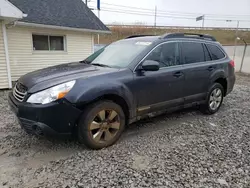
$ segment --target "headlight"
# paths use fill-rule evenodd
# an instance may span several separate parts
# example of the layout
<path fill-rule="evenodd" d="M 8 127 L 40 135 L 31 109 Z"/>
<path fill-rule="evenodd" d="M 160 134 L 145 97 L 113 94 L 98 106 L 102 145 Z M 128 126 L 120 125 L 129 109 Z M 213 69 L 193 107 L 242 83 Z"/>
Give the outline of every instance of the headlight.
<path fill-rule="evenodd" d="M 63 98 L 67 93 L 71 90 L 75 83 L 75 79 L 74 81 L 67 82 L 50 88 L 37 93 L 33 94 L 28 98 L 27 102 L 29 103 L 46 104 L 56 100 L 59 99 Z"/>

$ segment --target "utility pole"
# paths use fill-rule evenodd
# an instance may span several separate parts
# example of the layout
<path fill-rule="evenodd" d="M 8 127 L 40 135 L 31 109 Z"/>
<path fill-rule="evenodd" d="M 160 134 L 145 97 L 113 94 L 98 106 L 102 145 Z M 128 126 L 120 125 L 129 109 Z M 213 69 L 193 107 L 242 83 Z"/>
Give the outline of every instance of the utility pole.
<path fill-rule="evenodd" d="M 237 21 L 237 25 L 235 35 L 235 40 L 234 49 L 233 60 L 235 60 L 236 51 L 237 45 L 238 29 L 239 29 L 239 21 Z"/>
<path fill-rule="evenodd" d="M 202 15 L 197 17 L 196 16 L 196 21 L 201 21 L 202 19 L 202 26 L 204 29 L 205 16 L 206 15 Z"/>
<path fill-rule="evenodd" d="M 98 15 L 99 20 L 100 18 L 100 0 L 97 0 L 97 5 Z M 99 33 L 97 37 L 98 37 L 98 45 L 100 41 L 100 38 Z"/>
<path fill-rule="evenodd" d="M 157 6 L 155 6 L 155 17 L 154 22 L 155 34 L 156 36 L 156 30 L 157 22 L 156 24 L 157 20 Z"/>
<path fill-rule="evenodd" d="M 202 24 L 202 28 L 204 28 L 205 20 L 205 15 L 203 15 Z"/>
<path fill-rule="evenodd" d="M 89 0 L 85 0 L 85 3 L 87 7 L 88 1 Z"/>
<path fill-rule="evenodd" d="M 245 44 L 243 54 L 241 64 L 239 73 L 240 72 L 242 72 L 242 69 L 244 61 L 246 51 L 247 45 L 246 41 L 243 39 L 241 39 L 244 43 Z"/>
<path fill-rule="evenodd" d="M 100 37 L 98 33 L 97 38 L 98 36 L 97 41 L 99 45 L 100 42 Z M 98 17 L 100 20 L 100 10 L 98 8 Z"/>

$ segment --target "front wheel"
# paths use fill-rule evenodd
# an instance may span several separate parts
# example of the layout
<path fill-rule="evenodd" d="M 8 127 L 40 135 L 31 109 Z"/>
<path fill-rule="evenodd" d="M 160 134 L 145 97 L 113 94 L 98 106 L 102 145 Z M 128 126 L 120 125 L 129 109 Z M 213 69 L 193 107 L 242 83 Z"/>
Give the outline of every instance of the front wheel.
<path fill-rule="evenodd" d="M 221 106 L 221 105 L 223 101 L 224 93 L 224 89 L 222 85 L 218 83 L 214 83 L 210 88 L 205 104 L 201 106 L 201 111 L 206 114 L 213 114 L 217 112 Z"/>
<path fill-rule="evenodd" d="M 94 149 L 100 149 L 109 146 L 113 144 L 118 140 L 122 133 L 125 127 L 125 116 L 123 111 L 121 107 L 117 104 L 110 101 L 101 101 L 91 105 L 85 109 L 83 114 L 78 125 L 78 140 L 89 148 Z"/>

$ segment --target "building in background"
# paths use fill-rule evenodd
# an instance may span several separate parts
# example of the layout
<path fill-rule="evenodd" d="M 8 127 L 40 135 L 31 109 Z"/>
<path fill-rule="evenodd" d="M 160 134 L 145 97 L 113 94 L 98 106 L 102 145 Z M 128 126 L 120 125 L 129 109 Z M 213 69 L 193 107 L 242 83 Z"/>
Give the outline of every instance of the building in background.
<path fill-rule="evenodd" d="M 12 88 L 12 81 L 16 81 L 22 75 L 34 70 L 63 63 L 82 60 L 92 53 L 94 48 L 94 35 L 101 33 L 110 33 L 109 29 L 101 22 L 83 2 L 82 0 L 45 0 L 41 1 L 27 0 L 0 0 L 0 85 L 0 89 L 8 88 Z"/>

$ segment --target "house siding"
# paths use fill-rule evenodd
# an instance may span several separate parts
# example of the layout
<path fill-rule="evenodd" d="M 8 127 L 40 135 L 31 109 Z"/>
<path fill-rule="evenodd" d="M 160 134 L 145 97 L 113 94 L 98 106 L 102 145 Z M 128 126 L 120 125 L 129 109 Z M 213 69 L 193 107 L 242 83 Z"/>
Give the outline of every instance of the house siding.
<path fill-rule="evenodd" d="M 26 27 L 17 26 L 7 29 L 8 40 L 10 61 L 10 65 L 12 81 L 16 81 L 19 77 L 27 73 L 32 71 L 50 66 L 76 61 L 82 60 L 88 56 L 93 52 L 93 43 L 92 38 L 93 36 L 89 33 L 84 33 L 80 32 L 57 30 Z M 32 34 L 57 35 L 61 35 L 65 36 L 65 51 L 33 51 Z"/>
<path fill-rule="evenodd" d="M 10 87 L 8 85 L 8 78 L 7 69 L 5 53 L 4 44 L 2 29 L 2 24 L 0 20 L 0 89 L 6 88 Z"/>

